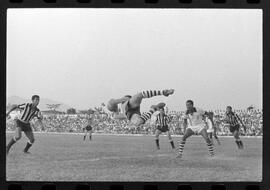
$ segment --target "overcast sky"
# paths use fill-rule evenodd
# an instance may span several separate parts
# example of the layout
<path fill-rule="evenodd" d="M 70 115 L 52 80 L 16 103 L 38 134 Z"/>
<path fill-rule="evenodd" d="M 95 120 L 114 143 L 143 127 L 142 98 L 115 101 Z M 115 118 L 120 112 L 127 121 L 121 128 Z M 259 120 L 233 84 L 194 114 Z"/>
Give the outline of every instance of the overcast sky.
<path fill-rule="evenodd" d="M 230 104 L 234 108 L 245 108 L 252 104 L 261 109 L 262 105 L 262 10 L 196 9 L 8 9 L 7 36 L 7 96 L 15 95 L 30 99 L 32 94 L 38 94 L 42 97 L 60 101 L 79 109 L 83 109 L 99 105 L 103 102 L 107 102 L 111 98 L 118 98 L 127 94 L 134 94 L 143 90 L 173 88 L 175 89 L 175 94 L 167 98 L 159 97 L 144 100 L 142 104 L 143 111 L 153 104 L 163 101 L 168 105 L 171 110 L 185 110 L 185 100 L 190 99 L 194 100 L 195 105 L 204 109 L 221 109 Z"/>

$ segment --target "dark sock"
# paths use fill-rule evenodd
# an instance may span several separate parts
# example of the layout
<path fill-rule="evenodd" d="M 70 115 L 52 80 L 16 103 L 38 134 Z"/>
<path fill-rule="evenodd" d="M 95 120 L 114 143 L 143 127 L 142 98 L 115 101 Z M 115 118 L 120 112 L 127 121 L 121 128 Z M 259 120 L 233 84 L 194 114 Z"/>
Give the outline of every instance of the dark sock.
<path fill-rule="evenodd" d="M 175 148 L 174 143 L 173 141 L 170 141 L 171 147 L 174 149 Z"/>
<path fill-rule="evenodd" d="M 154 140 L 156 141 L 156 145 L 158 149 L 160 148 L 159 145 L 159 139 Z"/>
<path fill-rule="evenodd" d="M 241 146 L 239 141 L 237 140 L 235 141 L 238 147 L 239 149 L 240 147 Z"/>
<path fill-rule="evenodd" d="M 92 140 L 92 136 L 90 134 L 89 139 Z"/>
<path fill-rule="evenodd" d="M 30 143 L 28 141 L 24 150 L 24 152 L 28 152 L 29 148 L 33 145 Z"/>
<path fill-rule="evenodd" d="M 240 139 L 239 143 L 241 148 L 243 149 L 244 148 L 243 143 Z"/>
<path fill-rule="evenodd" d="M 12 145 L 16 143 L 16 142 L 13 137 L 8 144 L 6 148 L 6 153 L 8 154 L 9 151 Z"/>
<path fill-rule="evenodd" d="M 85 140 L 86 136 L 84 136 L 83 140 Z"/>

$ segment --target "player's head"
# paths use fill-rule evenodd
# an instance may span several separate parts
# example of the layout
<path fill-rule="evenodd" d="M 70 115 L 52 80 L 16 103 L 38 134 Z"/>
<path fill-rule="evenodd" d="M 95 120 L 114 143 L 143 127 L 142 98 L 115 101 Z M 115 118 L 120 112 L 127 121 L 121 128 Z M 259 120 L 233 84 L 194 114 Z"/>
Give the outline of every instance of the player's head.
<path fill-rule="evenodd" d="M 40 97 L 37 95 L 33 95 L 31 99 L 32 100 L 32 104 L 35 106 L 37 106 L 39 103 Z"/>
<path fill-rule="evenodd" d="M 163 113 L 165 112 L 165 111 L 164 107 L 163 107 L 158 110 Z"/>
<path fill-rule="evenodd" d="M 231 106 L 227 106 L 226 108 L 226 112 L 228 112 L 228 113 L 232 111 L 232 107 Z"/>
<path fill-rule="evenodd" d="M 186 106 L 187 110 L 192 110 L 194 105 L 193 101 L 191 100 L 187 100 L 186 102 Z"/>
<path fill-rule="evenodd" d="M 214 114 L 211 110 L 209 113 L 208 111 L 208 117 L 212 119 L 214 118 Z"/>

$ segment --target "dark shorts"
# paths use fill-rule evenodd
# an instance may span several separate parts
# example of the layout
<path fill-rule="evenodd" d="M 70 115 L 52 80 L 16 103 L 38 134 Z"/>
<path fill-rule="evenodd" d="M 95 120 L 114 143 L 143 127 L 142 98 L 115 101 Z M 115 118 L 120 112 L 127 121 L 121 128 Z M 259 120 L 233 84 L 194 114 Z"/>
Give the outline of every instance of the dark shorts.
<path fill-rule="evenodd" d="M 21 130 L 25 132 L 29 132 L 33 130 L 32 129 L 30 125 L 30 123 L 24 123 L 17 119 L 16 122 L 17 126 L 16 124 L 17 127 L 21 128 Z"/>
<path fill-rule="evenodd" d="M 169 130 L 168 126 L 162 126 L 164 127 L 158 126 L 157 125 L 157 129 L 161 131 L 161 132 L 165 132 L 169 131 Z"/>
<path fill-rule="evenodd" d="M 88 131 L 91 131 L 92 129 L 92 127 L 91 126 L 87 126 L 85 129 Z"/>
<path fill-rule="evenodd" d="M 128 102 L 127 106 L 126 115 L 128 120 L 130 120 L 133 114 L 136 114 L 141 115 L 140 111 L 140 107 L 132 108 L 130 106 Z"/>
<path fill-rule="evenodd" d="M 233 132 L 238 131 L 239 133 L 240 125 L 236 125 L 234 126 L 230 126 L 230 128 L 229 128 L 231 133 L 235 133 Z"/>

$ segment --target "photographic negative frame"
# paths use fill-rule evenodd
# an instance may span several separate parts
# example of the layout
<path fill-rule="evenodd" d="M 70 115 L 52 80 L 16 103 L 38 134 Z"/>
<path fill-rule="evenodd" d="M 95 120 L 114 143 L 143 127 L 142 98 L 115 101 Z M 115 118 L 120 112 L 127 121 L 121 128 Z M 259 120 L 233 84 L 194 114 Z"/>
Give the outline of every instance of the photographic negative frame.
<path fill-rule="evenodd" d="M 203 1 L 196 0 L 190 1 L 186 0 L 172 1 L 158 0 L 149 0 L 141 1 L 129 0 L 93 1 L 81 0 L 76 1 L 42 0 L 12 0 L 8 1 L 2 1 L 0 5 L 1 9 L 1 45 L 0 55 L 1 61 L 1 93 L 3 93 L 2 97 L 6 97 L 7 85 L 6 81 L 7 77 L 7 15 L 8 9 L 13 8 L 17 9 L 26 8 L 112 8 L 122 9 L 126 8 L 161 9 L 167 8 L 170 9 L 174 8 L 181 9 L 185 8 L 192 9 L 257 9 L 262 10 L 262 35 L 263 41 L 262 46 L 263 64 L 263 97 L 268 97 L 267 75 L 269 58 L 269 12 L 270 4 L 266 1 L 253 0 L 221 1 L 223 0 Z M 270 185 L 267 180 L 269 176 L 269 163 L 267 163 L 269 156 L 269 150 L 266 148 L 269 143 L 267 139 L 267 134 L 269 133 L 269 129 L 263 127 L 263 132 L 266 138 L 263 138 L 263 157 L 262 161 L 263 169 L 262 182 L 221 181 L 215 182 L 208 181 L 206 182 L 182 181 L 164 182 L 150 181 L 146 182 L 138 181 L 131 182 L 123 181 L 106 182 L 96 181 L 64 181 L 49 182 L 47 181 L 6 181 L 6 158 L 5 154 L 6 148 L 6 131 L 4 127 L 0 128 L 1 142 L 1 173 L 1 187 L 8 189 L 26 189 L 30 188 L 43 189 L 163 189 L 167 188 L 172 189 L 267 189 Z M 6 98 L 2 98 L 1 115 L 2 126 L 6 125 L 4 117 L 4 113 L 6 113 L 6 108 L 3 107 L 6 105 Z M 264 110 L 266 117 L 264 117 L 264 125 L 268 125 L 267 112 L 267 106 Z M 263 106 L 268 104 L 267 98 L 263 98 Z"/>

